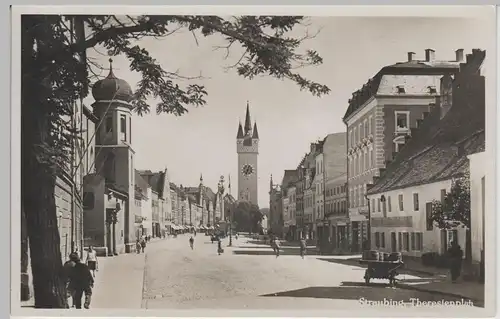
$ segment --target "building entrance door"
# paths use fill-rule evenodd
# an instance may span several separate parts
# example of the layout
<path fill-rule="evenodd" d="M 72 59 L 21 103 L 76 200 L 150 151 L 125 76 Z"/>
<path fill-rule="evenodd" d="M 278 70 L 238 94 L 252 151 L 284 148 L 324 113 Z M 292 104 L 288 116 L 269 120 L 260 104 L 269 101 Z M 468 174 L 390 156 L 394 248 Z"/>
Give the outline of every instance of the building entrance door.
<path fill-rule="evenodd" d="M 393 252 L 397 252 L 397 243 L 396 234 L 395 232 L 391 232 L 391 251 Z"/>
<path fill-rule="evenodd" d="M 358 252 L 359 250 L 359 234 L 360 236 L 359 229 L 359 222 L 353 222 L 352 225 L 352 246 L 351 248 L 353 252 Z"/>

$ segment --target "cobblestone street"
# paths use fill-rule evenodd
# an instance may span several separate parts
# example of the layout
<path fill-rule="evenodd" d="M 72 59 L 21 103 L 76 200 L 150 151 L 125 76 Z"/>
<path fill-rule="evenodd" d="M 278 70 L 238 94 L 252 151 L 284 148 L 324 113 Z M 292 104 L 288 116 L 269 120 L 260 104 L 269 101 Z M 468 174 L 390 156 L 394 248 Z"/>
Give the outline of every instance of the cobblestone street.
<path fill-rule="evenodd" d="M 175 239 L 164 240 L 149 245 L 146 258 L 142 307 L 150 309 L 191 309 L 196 308 L 215 309 L 219 308 L 234 309 L 297 309 L 301 308 L 343 310 L 375 307 L 366 303 L 380 301 L 405 302 L 408 307 L 411 298 L 418 298 L 419 302 L 434 301 L 458 301 L 458 299 L 440 295 L 398 288 L 390 288 L 385 281 L 375 281 L 367 287 L 364 283 L 363 278 L 364 269 L 356 266 L 326 262 L 315 256 L 307 256 L 303 261 L 298 255 L 298 247 L 283 247 L 282 255 L 277 259 L 268 245 L 259 245 L 247 238 L 233 239 L 233 247 L 225 247 L 225 253 L 219 256 L 216 251 L 217 245 L 210 242 L 209 237 L 197 234 L 194 251 L 189 248 L 188 236 L 180 236 Z M 404 274 L 405 279 L 419 279 L 418 277 Z M 439 311 L 440 306 L 433 306 L 431 311 Z M 420 306 L 423 311 L 429 311 L 430 307 Z M 229 243 L 227 237 L 223 242 L 223 247 Z"/>

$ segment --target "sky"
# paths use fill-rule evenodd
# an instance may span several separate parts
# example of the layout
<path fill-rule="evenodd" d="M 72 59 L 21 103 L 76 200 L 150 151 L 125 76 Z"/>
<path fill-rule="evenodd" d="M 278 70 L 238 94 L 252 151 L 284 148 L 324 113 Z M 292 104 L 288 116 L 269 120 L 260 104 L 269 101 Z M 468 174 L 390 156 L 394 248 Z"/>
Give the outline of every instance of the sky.
<path fill-rule="evenodd" d="M 342 119 L 352 93 L 361 87 L 384 66 L 405 61 L 409 51 L 416 52 L 416 59 L 425 59 L 424 50 L 430 48 L 435 50 L 436 60 L 455 60 L 455 50 L 462 48 L 469 54 L 473 47 L 483 49 L 491 45 L 489 39 L 484 36 L 487 20 L 466 18 L 372 17 L 310 17 L 309 34 L 320 31 L 316 37 L 304 43 L 303 48 L 317 50 L 325 61 L 322 65 L 301 70 L 301 74 L 330 87 L 330 94 L 319 98 L 299 89 L 294 83 L 261 76 L 250 81 L 240 77 L 234 71 L 223 68 L 239 57 L 236 50 L 226 61 L 224 50 L 214 50 L 215 46 L 224 44 L 224 40 L 218 36 L 207 37 L 197 36 L 197 42 L 189 31 L 178 32 L 165 39 L 143 39 L 139 44 L 161 63 L 166 70 L 178 70 L 185 76 L 196 76 L 201 74 L 206 78 L 196 83 L 204 84 L 208 93 L 206 106 L 191 109 L 182 117 L 166 114 L 156 115 L 153 104 L 151 113 L 142 117 L 134 115 L 132 125 L 132 146 L 136 152 L 135 163 L 137 169 L 162 170 L 168 168 L 170 180 L 178 185 L 197 186 L 202 173 L 205 185 L 216 191 L 220 175 L 231 178 L 231 194 L 237 196 L 237 166 L 236 137 L 239 119 L 244 122 L 246 103 L 249 102 L 252 120 L 257 122 L 260 139 L 258 167 L 259 207 L 269 207 L 269 182 L 271 173 L 275 183 L 280 183 L 285 169 L 295 169 L 309 148 L 309 144 L 323 138 L 329 133 L 344 132 L 345 128 Z M 129 71 L 128 62 L 123 56 L 113 57 L 113 67 L 115 75 L 129 82 L 134 90 L 140 75 Z M 108 56 L 102 55 L 106 50 L 90 49 L 88 55 L 97 59 L 103 66 L 108 67 Z M 93 102 L 90 96 L 85 101 L 88 106 Z M 304 34 L 302 28 L 297 34 Z"/>

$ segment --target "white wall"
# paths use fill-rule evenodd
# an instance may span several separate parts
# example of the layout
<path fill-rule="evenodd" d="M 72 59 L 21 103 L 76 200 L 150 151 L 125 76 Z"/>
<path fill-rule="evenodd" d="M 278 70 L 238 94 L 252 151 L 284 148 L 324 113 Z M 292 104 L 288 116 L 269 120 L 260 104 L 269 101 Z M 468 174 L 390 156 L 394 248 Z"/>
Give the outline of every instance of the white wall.
<path fill-rule="evenodd" d="M 143 229 L 147 229 L 146 234 L 151 236 L 152 232 L 152 189 L 148 186 L 146 197 L 147 195 L 147 199 L 142 199 L 141 204 L 141 212 L 142 216 L 144 219 L 142 223 Z"/>
<path fill-rule="evenodd" d="M 486 164 L 488 159 L 485 152 L 473 154 L 468 156 L 470 163 L 470 184 L 471 206 L 471 237 L 472 259 L 475 262 L 480 262 L 481 258 L 481 250 L 483 250 L 484 222 L 484 213 L 485 209 L 483 199 L 484 201 L 484 191 L 482 179 L 485 175 L 488 168 Z"/>
<path fill-rule="evenodd" d="M 387 251 L 391 251 L 391 232 L 396 232 L 397 248 L 399 248 L 399 240 L 397 232 L 406 232 L 410 233 L 410 251 L 403 251 L 404 255 L 419 257 L 424 253 L 429 252 L 444 253 L 441 243 L 441 232 L 434 224 L 433 231 L 427 231 L 426 218 L 426 203 L 441 199 L 441 189 L 445 189 L 449 193 L 451 186 L 451 180 L 444 181 L 391 191 L 374 195 L 369 195 L 371 206 L 373 202 L 372 199 L 375 199 L 375 207 L 371 207 L 370 207 L 372 219 L 383 217 L 383 205 L 381 202 L 381 212 L 378 212 L 378 199 L 385 194 L 386 202 L 386 217 L 393 217 L 412 216 L 412 227 L 375 227 L 372 221 L 372 246 L 375 245 L 374 236 L 375 232 L 383 232 L 385 237 L 385 248 L 380 248 L 380 250 Z M 411 232 L 417 232 L 422 233 L 422 250 L 411 251 Z M 460 227 L 457 229 L 458 235 L 458 243 L 465 251 L 466 229 Z M 419 211 L 414 210 L 413 193 L 418 193 Z M 403 211 L 399 211 L 399 203 L 398 198 L 401 193 L 403 196 Z M 390 197 L 391 203 L 391 211 L 389 212 L 387 199 Z"/>

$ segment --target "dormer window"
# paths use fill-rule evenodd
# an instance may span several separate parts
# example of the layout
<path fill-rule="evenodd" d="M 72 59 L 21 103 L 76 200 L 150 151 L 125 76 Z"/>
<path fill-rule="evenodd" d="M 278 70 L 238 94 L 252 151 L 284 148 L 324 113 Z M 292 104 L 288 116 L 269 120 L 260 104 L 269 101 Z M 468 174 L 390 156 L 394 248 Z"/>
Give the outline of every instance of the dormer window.
<path fill-rule="evenodd" d="M 437 91 L 435 86 L 429 86 L 428 89 L 429 89 L 429 93 L 432 94 L 437 94 Z"/>
<path fill-rule="evenodd" d="M 396 85 L 397 91 L 397 93 L 400 94 L 406 93 L 405 88 L 403 85 L 398 85 L 397 87 Z"/>

